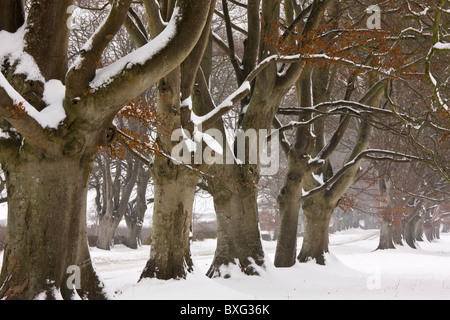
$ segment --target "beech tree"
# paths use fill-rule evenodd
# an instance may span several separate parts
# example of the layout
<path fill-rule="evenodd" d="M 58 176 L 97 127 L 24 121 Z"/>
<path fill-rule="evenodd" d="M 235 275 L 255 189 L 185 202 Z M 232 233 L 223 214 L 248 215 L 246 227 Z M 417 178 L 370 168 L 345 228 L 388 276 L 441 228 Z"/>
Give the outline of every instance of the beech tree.
<path fill-rule="evenodd" d="M 119 110 L 130 101 L 182 63 L 197 43 L 204 29 L 212 1 L 177 1 L 171 19 L 160 35 L 141 48 L 108 66 L 98 69 L 97 63 L 102 53 L 124 22 L 132 0 L 111 1 L 109 16 L 83 47 L 71 67 L 67 63 L 69 6 L 74 4 L 74 0 L 52 1 L 33 0 L 25 20 L 22 0 L 10 0 L 1 2 L 2 22 L 1 41 L 4 45 L 1 50 L 0 101 L 2 122 L 1 161 L 6 176 L 8 195 L 8 222 L 7 237 L 0 280 L 0 297 L 6 299 L 61 298 L 105 298 L 103 286 L 92 266 L 87 245 L 86 224 L 86 199 L 89 170 L 98 147 L 112 142 L 117 134 L 112 121 Z M 69 266 L 79 266 L 81 287 L 71 289 L 66 284 Z M 144 2 L 150 6 L 156 4 L 150 0 Z"/>
<path fill-rule="evenodd" d="M 325 255 L 328 251 L 328 232 L 331 215 L 348 189 L 355 181 L 360 171 L 362 158 L 407 162 L 413 160 L 426 162 L 437 171 L 444 171 L 449 162 L 442 161 L 443 153 L 424 146 L 431 145 L 417 138 L 420 132 L 411 129 L 405 134 L 403 130 L 404 126 L 419 128 L 425 126 L 429 129 L 437 126 L 441 120 L 438 112 L 434 111 L 436 120 L 428 122 L 427 117 L 412 108 L 406 108 L 407 104 L 399 106 L 392 97 L 392 82 L 411 75 L 408 69 L 417 62 L 416 56 L 405 58 L 400 48 L 412 48 L 407 44 L 406 29 L 399 32 L 391 27 L 389 18 L 398 17 L 385 14 L 385 26 L 383 30 L 365 30 L 364 13 L 367 7 L 360 3 L 351 6 L 335 4 L 338 14 L 316 36 L 319 49 L 331 63 L 362 70 L 349 77 L 348 86 L 342 89 L 343 94 L 333 97 L 324 88 L 329 89 L 333 84 L 330 78 L 343 76 L 339 71 L 332 72 L 326 68 L 316 66 L 321 62 L 316 60 L 313 66 L 319 70 L 316 75 L 311 68 L 306 67 L 303 71 L 301 80 L 298 86 L 299 108 L 280 110 L 281 114 L 299 114 L 299 120 L 285 125 L 276 120 L 275 125 L 282 131 L 297 128 L 295 143 L 290 144 L 284 136 L 281 141 L 288 158 L 288 166 L 285 185 L 281 190 L 278 200 L 280 208 L 280 228 L 275 261 L 276 266 L 288 267 L 295 263 L 296 241 L 296 232 L 299 208 L 302 207 L 305 220 L 305 231 L 303 245 L 297 260 L 301 262 L 313 259 L 320 264 L 325 264 Z M 368 147 L 374 128 L 381 129 L 397 130 L 395 134 L 402 139 L 413 140 L 420 152 L 412 152 L 415 156 L 408 156 L 398 150 L 390 150 L 391 145 L 376 149 Z M 331 164 L 330 157 L 344 135 L 353 116 L 360 118 L 358 134 L 355 138 L 354 146 L 341 168 L 337 170 Z M 361 75 L 370 74 L 372 78 L 376 72 L 383 80 L 378 82 L 362 96 L 361 100 L 355 104 L 349 101 L 356 82 L 362 82 Z M 331 114 L 341 108 L 339 124 L 327 142 L 324 133 L 324 114 L 329 119 Z M 385 2 L 386 12 L 394 8 L 393 13 L 402 8 L 408 3 Z M 348 23 L 352 27 L 345 27 L 347 18 L 339 18 L 343 12 L 347 12 L 350 18 L 356 14 L 357 19 Z M 427 9 L 435 11 L 437 16 L 435 21 L 439 21 L 440 7 L 430 5 Z M 324 40 L 337 46 L 337 51 L 326 45 L 320 46 L 320 40 Z M 423 41 L 422 34 L 418 37 L 408 37 L 416 40 L 415 45 Z M 342 45 L 348 35 L 350 46 Z M 341 112 L 352 104 L 351 112 Z M 422 126 L 414 126 L 417 120 L 421 119 Z M 398 116 L 407 110 L 408 117 Z M 391 104 L 390 110 L 383 110 L 387 104 Z M 358 63 L 353 59 L 357 57 L 363 58 Z M 365 105 L 364 111 L 355 105 Z M 446 128 L 441 128 L 440 132 L 445 135 Z M 442 107 L 445 111 L 446 105 L 441 103 Z M 362 9 L 358 15 L 358 8 Z"/>

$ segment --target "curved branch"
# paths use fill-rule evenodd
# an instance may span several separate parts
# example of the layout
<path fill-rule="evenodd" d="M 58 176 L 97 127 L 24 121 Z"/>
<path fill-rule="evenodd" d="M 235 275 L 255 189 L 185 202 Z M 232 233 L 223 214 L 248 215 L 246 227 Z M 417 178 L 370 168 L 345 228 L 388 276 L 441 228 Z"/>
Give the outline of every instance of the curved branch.
<path fill-rule="evenodd" d="M 102 117 L 116 113 L 124 105 L 130 100 L 139 95 L 182 63 L 194 47 L 202 34 L 209 12 L 211 0 L 199 0 L 194 2 L 187 0 L 178 0 L 178 5 L 171 20 L 163 32 L 147 44 L 107 67 L 97 70 L 95 78 L 90 83 L 92 91 L 88 98 L 94 105 L 99 107 L 97 110 L 98 116 Z"/>
<path fill-rule="evenodd" d="M 66 77 L 67 94 L 71 97 L 81 96 L 88 90 L 89 82 L 94 78 L 98 64 L 105 49 L 111 41 L 114 36 L 119 30 L 123 24 L 127 16 L 130 5 L 133 0 L 127 0 L 123 1 L 115 1 L 108 16 L 101 26 L 87 42 L 81 50 L 72 67 L 69 71 Z"/>
<path fill-rule="evenodd" d="M 399 162 L 424 161 L 421 158 L 414 156 L 395 152 L 386 150 L 367 149 L 361 152 L 355 157 L 351 161 L 347 162 L 344 166 L 329 179 L 320 186 L 303 193 L 303 200 L 307 199 L 315 195 L 328 189 L 351 169 L 358 165 L 361 160 L 365 158 L 373 158 L 370 154 L 378 154 L 391 156 L 389 158 L 385 158 L 390 160 L 395 159 Z M 383 157 L 379 157 L 378 160 L 383 160 Z M 400 157 L 400 159 L 394 158 L 392 157 Z"/>

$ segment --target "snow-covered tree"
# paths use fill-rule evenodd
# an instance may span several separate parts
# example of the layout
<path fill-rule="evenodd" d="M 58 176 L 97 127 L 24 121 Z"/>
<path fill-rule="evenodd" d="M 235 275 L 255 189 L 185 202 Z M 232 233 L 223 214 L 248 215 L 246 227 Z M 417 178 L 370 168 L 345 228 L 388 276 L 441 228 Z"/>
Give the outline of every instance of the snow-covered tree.
<path fill-rule="evenodd" d="M 118 111 L 129 102 L 180 65 L 196 45 L 204 29 L 212 1 L 177 1 L 169 22 L 157 21 L 163 30 L 147 44 L 115 62 L 102 68 L 97 67 L 103 52 L 128 17 L 131 0 L 111 1 L 109 14 L 100 27 L 84 45 L 72 64 L 68 66 L 69 8 L 75 0 L 49 1 L 33 0 L 25 17 L 22 0 L 1 1 L 2 26 L 1 37 L 0 110 L 2 119 L 1 162 L 6 175 L 8 195 L 8 221 L 7 240 L 0 279 L 0 297 L 7 299 L 31 299 L 36 297 L 57 298 L 104 298 L 103 285 L 93 269 L 87 245 L 86 224 L 86 201 L 89 170 L 98 147 L 112 142 L 118 133 L 111 123 Z M 66 282 L 71 275 L 69 266 L 79 266 L 80 287 L 67 286 Z M 145 0 L 148 10 L 158 3 Z M 173 114 L 179 113 L 178 105 L 174 105 Z M 146 13 L 151 16 L 155 13 L 150 10 Z"/>

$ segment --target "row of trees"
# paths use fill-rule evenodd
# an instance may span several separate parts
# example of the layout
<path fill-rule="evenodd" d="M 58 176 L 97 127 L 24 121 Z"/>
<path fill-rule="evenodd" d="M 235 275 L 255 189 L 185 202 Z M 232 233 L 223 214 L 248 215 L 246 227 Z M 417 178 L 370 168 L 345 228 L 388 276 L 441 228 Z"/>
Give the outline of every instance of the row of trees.
<path fill-rule="evenodd" d="M 404 200 L 415 209 L 422 198 L 443 200 L 448 193 L 448 39 L 448 2 L 423 0 L 385 1 L 379 7 L 382 13 L 382 29 L 368 29 L 367 20 L 378 18 L 364 1 L 308 1 L 250 0 L 246 3 L 223 0 L 165 0 L 78 2 L 90 11 L 90 19 L 105 16 L 86 41 L 79 36 L 78 49 L 69 49 L 68 9 L 75 0 L 42 1 L 30 0 L 25 14 L 23 0 L 6 0 L 1 3 L 0 41 L 7 44 L 1 51 L 0 98 L 1 129 L 0 157 L 8 192 L 8 230 L 0 281 L 0 299 L 30 299 L 43 292 L 49 298 L 105 298 L 105 291 L 92 266 L 86 239 L 86 202 L 89 175 L 96 156 L 103 161 L 110 161 L 97 152 L 100 146 L 111 148 L 116 141 L 130 149 L 134 157 L 115 165 L 115 178 L 126 163 L 124 181 L 110 179 L 109 165 L 104 166 L 102 218 L 107 226 L 114 226 L 126 212 L 132 181 L 148 181 L 147 170 L 151 173 L 154 190 L 151 254 L 140 278 L 184 278 L 193 268 L 189 245 L 194 196 L 199 184 L 213 196 L 218 225 L 217 246 L 213 262 L 207 274 L 211 277 L 230 277 L 223 265 L 237 264 L 244 274 L 256 275 L 266 264 L 258 223 L 258 200 L 264 181 L 259 173 L 264 163 L 250 161 L 257 150 L 247 143 L 243 155 L 234 150 L 239 132 L 275 129 L 288 164 L 283 169 L 285 177 L 278 196 L 279 226 L 275 266 L 284 267 L 311 260 L 325 265 L 328 248 L 328 227 L 333 212 L 362 173 L 374 167 L 382 173 L 385 163 L 418 162 L 431 183 L 440 183 L 431 194 L 414 194 Z M 173 155 L 179 142 L 172 138 L 175 129 L 186 129 L 183 142 L 219 158 L 231 155 L 233 162 L 199 162 L 193 149 L 185 148 L 183 156 L 193 160 L 183 166 Z M 135 115 L 146 127 L 142 132 L 127 121 L 121 123 L 116 117 L 122 108 L 143 105 Z M 67 268 L 73 265 L 81 267 L 81 288 L 72 291 L 66 287 Z M 304 240 L 300 253 L 296 258 L 298 214 L 301 207 L 305 220 Z M 211 146 L 210 128 L 228 138 L 220 152 Z M 217 80 L 227 75 L 235 81 L 235 90 L 224 95 Z M 135 49 L 115 56 L 110 52 L 118 52 L 123 34 L 133 40 Z M 234 72 L 216 73 L 222 66 L 215 53 L 219 48 Z M 111 237 L 106 227 L 100 240 L 107 246 Z M 155 93 L 155 104 L 151 106 L 148 91 L 152 86 Z M 382 196 L 393 189 L 380 183 Z M 384 199 L 392 209 L 394 205 L 392 196 Z M 277 135 L 260 138 L 273 143 Z M 378 145 L 385 138 L 391 143 Z"/>

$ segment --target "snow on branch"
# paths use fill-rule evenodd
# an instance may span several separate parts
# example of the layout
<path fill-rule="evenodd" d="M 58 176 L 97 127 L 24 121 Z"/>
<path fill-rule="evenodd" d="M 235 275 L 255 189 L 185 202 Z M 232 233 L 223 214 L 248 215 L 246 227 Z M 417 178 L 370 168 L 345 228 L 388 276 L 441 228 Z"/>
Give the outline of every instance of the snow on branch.
<path fill-rule="evenodd" d="M 60 123 L 66 118 L 66 114 L 62 104 L 65 97 L 65 88 L 59 80 L 51 80 L 45 83 L 43 99 L 47 106 L 41 111 L 39 111 L 26 101 L 9 83 L 2 73 L 0 73 L 0 88 L 3 88 L 11 100 L 14 105 L 8 106 L 1 106 L 7 108 L 19 107 L 20 112 L 31 117 L 44 128 L 57 129 Z M 20 118 L 21 114 L 16 116 Z"/>
<path fill-rule="evenodd" d="M 191 121 L 197 126 L 202 125 L 200 126 L 206 127 L 212 124 L 216 121 L 223 115 L 229 111 L 233 106 L 233 105 L 241 100 L 250 93 L 251 88 L 249 82 L 245 81 L 240 87 L 229 96 L 218 106 L 207 114 L 203 116 L 197 116 L 192 109 L 191 103 L 193 102 L 190 98 L 186 100 L 181 104 L 187 107 L 191 110 Z"/>
<path fill-rule="evenodd" d="M 34 81 L 45 82 L 45 80 L 41 73 L 37 64 L 32 56 L 25 52 L 25 43 L 24 38 L 27 26 L 26 23 L 14 33 L 10 33 L 6 31 L 0 31 L 0 66 L 3 66 L 5 62 L 8 62 L 9 67 L 15 65 L 15 74 L 22 74 L 26 76 L 25 81 Z"/>
<path fill-rule="evenodd" d="M 120 75 L 124 70 L 130 69 L 136 65 L 142 65 L 151 60 L 154 55 L 160 52 L 163 48 L 167 47 L 168 43 L 172 40 L 176 33 L 177 29 L 176 25 L 180 17 L 179 9 L 177 6 L 169 23 L 165 29 L 155 38 L 145 45 L 130 53 L 124 57 L 106 67 L 97 70 L 94 78 L 90 83 L 90 87 L 95 90 L 108 84 L 116 77 Z"/>
<path fill-rule="evenodd" d="M 352 168 L 356 165 L 364 158 L 370 158 L 373 160 L 386 160 L 402 162 L 423 161 L 422 158 L 411 155 L 404 154 L 392 151 L 387 150 L 375 149 L 367 149 L 358 154 L 358 155 L 348 162 L 338 171 L 329 179 L 325 181 L 320 186 L 310 190 L 303 193 L 303 198 L 306 199 L 315 195 L 329 188 L 345 174 L 348 170 Z M 371 155 L 376 155 L 389 156 L 390 157 L 381 157 L 375 158 Z M 312 163 L 316 161 L 315 160 L 310 162 Z"/>
<path fill-rule="evenodd" d="M 24 99 L 19 92 L 18 93 L 0 71 L 0 86 L 12 101 L 12 105 L 2 107 L 12 108 L 18 107 L 22 115 L 15 115 L 16 118 L 25 114 L 34 119 L 43 128 L 47 128 L 56 129 L 62 121 L 67 117 L 63 106 L 63 102 L 65 97 L 65 86 L 58 80 L 51 80 L 46 82 L 39 69 L 33 57 L 24 51 L 25 44 L 24 39 L 26 31 L 26 24 L 14 33 L 10 33 L 5 31 L 0 31 L 0 43 L 5 44 L 0 47 L 0 66 L 7 62 L 10 66 L 14 66 L 14 75 L 26 75 L 25 81 L 36 81 L 44 83 L 43 101 L 47 104 L 45 109 L 39 111 Z M 7 117 L 12 116 L 9 113 Z"/>

